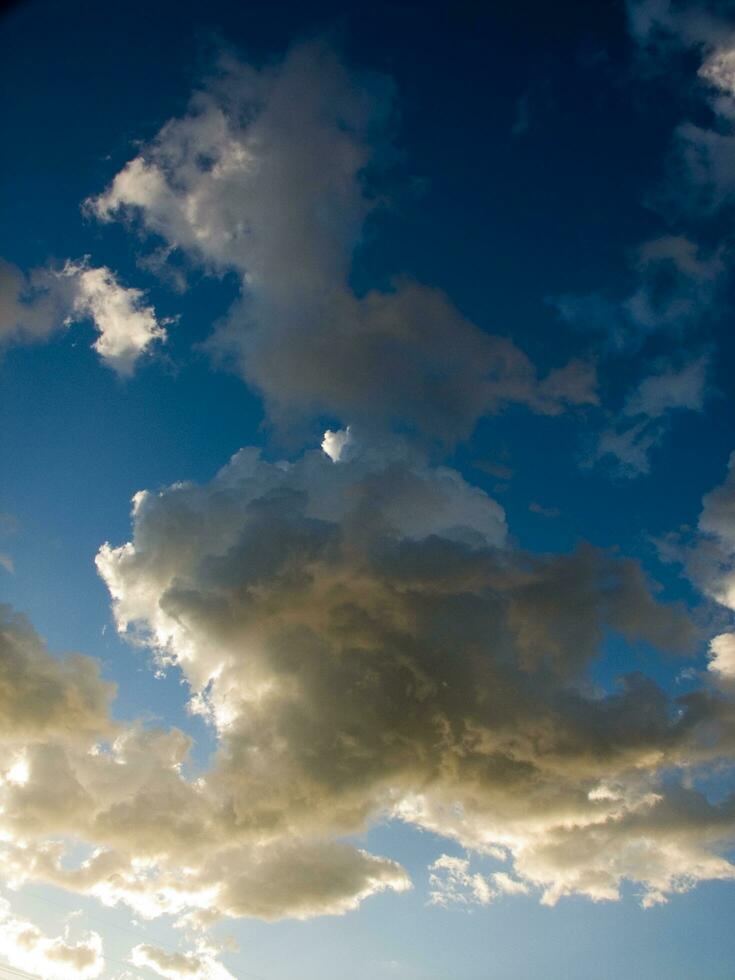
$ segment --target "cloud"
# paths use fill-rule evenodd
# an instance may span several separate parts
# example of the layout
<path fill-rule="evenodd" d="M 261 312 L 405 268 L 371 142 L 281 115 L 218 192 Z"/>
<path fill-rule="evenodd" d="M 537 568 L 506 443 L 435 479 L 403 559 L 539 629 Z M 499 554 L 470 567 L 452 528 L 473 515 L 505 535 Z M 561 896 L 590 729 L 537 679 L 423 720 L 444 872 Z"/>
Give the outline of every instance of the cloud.
<path fill-rule="evenodd" d="M 517 402 L 543 414 L 558 414 L 571 406 L 596 404 L 594 369 L 576 361 L 540 377 L 526 355 L 507 339 L 487 333 L 464 317 L 442 292 L 399 275 L 388 288 L 357 295 L 349 284 L 352 258 L 366 219 L 379 201 L 375 176 L 388 152 L 394 90 L 386 77 L 349 73 L 325 43 L 311 42 L 294 46 L 281 63 L 256 70 L 225 57 L 218 74 L 193 96 L 188 114 L 170 121 L 117 175 L 105 192 L 87 201 L 87 209 L 103 221 L 130 220 L 213 275 L 236 272 L 242 293 L 207 344 L 211 354 L 231 364 L 263 396 L 270 418 L 282 427 L 319 415 L 381 430 L 396 425 L 449 443 L 468 436 L 481 416 Z"/>
<path fill-rule="evenodd" d="M 529 887 L 523 882 L 513 878 L 505 872 L 495 872 L 489 875 L 484 875 L 471 871 L 471 861 L 467 858 L 458 858 L 443 854 L 429 867 L 430 904 L 444 906 L 455 904 L 464 905 L 486 905 L 504 895 L 519 895 L 528 893 Z"/>
<path fill-rule="evenodd" d="M 694 50 L 701 60 L 697 78 L 701 94 L 714 115 L 713 123 L 706 127 L 686 120 L 677 127 L 668 164 L 668 178 L 665 186 L 656 197 L 657 203 L 670 213 L 697 218 L 710 216 L 732 202 L 735 189 L 733 170 L 735 158 L 735 31 L 727 17 L 718 15 L 716 5 L 676 4 L 663 0 L 637 0 L 628 4 L 631 34 L 651 60 L 661 61 L 677 50 Z"/>
<path fill-rule="evenodd" d="M 139 944 L 132 949 L 130 957 L 131 966 L 146 967 L 167 980 L 234 980 L 234 976 L 216 959 L 215 952 L 202 944 L 196 951 L 187 953 L 169 952 L 150 944 Z"/>
<path fill-rule="evenodd" d="M 166 340 L 166 331 L 152 307 L 146 304 L 142 290 L 121 285 L 114 273 L 106 267 L 92 267 L 86 258 L 79 262 L 68 261 L 59 269 L 45 268 L 33 270 L 27 278 L 16 266 L 0 261 L 0 347 L 12 344 L 41 342 L 73 323 L 90 319 L 99 335 L 93 346 L 104 363 L 124 378 L 131 375 L 139 358 L 156 342 Z"/>
<path fill-rule="evenodd" d="M 436 905 L 465 904 L 469 903 L 488 904 L 494 897 L 486 878 L 478 873 L 470 873 L 470 860 L 442 854 L 430 867 L 430 903 Z"/>
<path fill-rule="evenodd" d="M 84 939 L 72 943 L 67 935 L 50 938 L 31 922 L 12 914 L 9 903 L 0 897 L 0 936 L 2 940 L 2 953 L 12 967 L 39 974 L 46 980 L 85 980 L 100 976 L 105 966 L 101 936 L 91 931 Z"/>
<path fill-rule="evenodd" d="M 114 686 L 100 678 L 98 663 L 94 659 L 78 655 L 57 659 L 51 656 L 25 617 L 12 611 L 8 605 L 0 604 L 0 740 L 6 743 L 21 741 L 29 742 L 47 739 L 71 740 L 110 733 L 111 729 L 108 713 L 109 703 L 114 692 Z"/>
<path fill-rule="evenodd" d="M 555 507 L 548 507 L 534 501 L 529 503 L 528 508 L 530 512 L 546 518 L 557 518 L 560 514 L 560 510 Z"/>
<path fill-rule="evenodd" d="M 517 99 L 515 118 L 510 133 L 511 139 L 515 140 L 527 134 L 530 128 L 530 98 L 529 93 L 525 93 Z"/>
<path fill-rule="evenodd" d="M 619 299 L 614 299 L 602 291 L 586 295 L 565 295 L 550 300 L 565 320 L 582 330 L 600 334 L 607 353 L 622 352 L 634 353 L 648 337 L 658 332 L 667 332 L 676 336 L 696 330 L 717 307 L 721 297 L 721 280 L 725 267 L 722 249 L 709 254 L 687 237 L 679 235 L 656 238 L 645 243 L 633 253 L 632 270 L 634 285 L 630 292 Z"/>
<path fill-rule="evenodd" d="M 549 79 L 544 79 L 540 83 L 532 84 L 517 100 L 514 121 L 510 131 L 511 140 L 517 140 L 528 135 L 531 130 L 538 125 L 539 119 L 548 116 L 553 108 L 553 101 Z"/>
<path fill-rule="evenodd" d="M 702 356 L 680 367 L 664 364 L 657 373 L 645 376 L 628 396 L 616 421 L 598 435 L 595 447 L 587 462 L 592 463 L 602 460 L 612 461 L 616 475 L 625 478 L 635 478 L 650 472 L 650 454 L 662 441 L 671 428 L 675 411 L 685 410 L 701 412 L 704 407 L 709 360 L 708 356 Z"/>
<path fill-rule="evenodd" d="M 735 452 L 729 458 L 726 478 L 722 483 L 704 496 L 702 509 L 698 524 L 698 534 L 688 543 L 674 542 L 673 558 L 684 563 L 691 578 L 707 594 L 717 602 L 735 612 Z"/>
<path fill-rule="evenodd" d="M 228 915 L 272 919 L 346 913 L 377 892 L 407 890 L 411 881 L 401 865 L 345 842 L 378 818 L 408 821 L 508 864 L 484 877 L 489 895 L 535 888 L 547 903 L 574 892 L 598 899 L 616 897 L 623 879 L 637 881 L 647 902 L 705 879 L 732 877 L 735 871 L 721 853 L 735 831 L 732 801 L 717 805 L 684 785 L 684 776 L 732 754 L 735 722 L 727 691 L 704 688 L 673 701 L 653 682 L 635 673 L 604 692 L 588 676 L 610 633 L 675 652 L 691 652 L 697 635 L 682 610 L 658 603 L 637 564 L 586 546 L 569 555 L 535 556 L 509 548 L 502 508 L 448 467 L 434 468 L 402 442 L 369 443 L 355 430 L 349 452 L 335 461 L 318 449 L 289 464 L 265 462 L 255 450 L 242 450 L 208 485 L 186 483 L 134 497 L 132 541 L 100 549 L 98 567 L 111 592 L 118 628 L 154 648 L 162 665 L 176 664 L 191 689 L 190 707 L 212 723 L 219 743 L 211 766 L 194 777 L 187 774 L 190 739 L 177 729 L 158 730 L 135 723 L 123 732 L 98 720 L 107 693 L 82 665 L 60 668 L 23 621 L 7 617 L 15 665 L 8 674 L 52 679 L 16 685 L 10 764 L 0 787 L 0 855 L 9 883 L 43 882 L 128 907 L 144 919 L 167 913 L 198 929 Z M 81 720 L 67 733 L 64 713 Z"/>
<path fill-rule="evenodd" d="M 677 369 L 668 367 L 643 379 L 627 399 L 622 412 L 629 417 L 644 416 L 651 419 L 657 419 L 676 409 L 684 409 L 692 411 L 701 411 L 704 403 L 708 357 L 700 357 Z"/>
<path fill-rule="evenodd" d="M 66 320 L 67 324 L 77 319 L 91 318 L 100 335 L 93 345 L 102 360 L 122 376 L 127 377 L 133 373 L 137 360 L 154 342 L 166 340 L 165 328 L 157 321 L 153 308 L 144 304 L 142 290 L 121 286 L 112 272 L 106 268 L 93 268 L 84 263 L 66 263 L 61 274 L 76 283 L 73 307 Z"/>
<path fill-rule="evenodd" d="M 729 458 L 726 477 L 723 482 L 704 496 L 697 529 L 670 535 L 658 544 L 662 560 L 680 563 L 693 583 L 708 597 L 728 611 L 729 615 L 713 618 L 721 631 L 710 640 L 707 673 L 710 680 L 731 694 L 735 691 L 735 628 L 731 615 L 735 609 L 735 452 Z"/>
<path fill-rule="evenodd" d="M 714 637 L 710 644 L 710 658 L 708 666 L 708 670 L 716 675 L 722 680 L 728 682 L 735 682 L 735 633 L 723 633 Z"/>
<path fill-rule="evenodd" d="M 349 425 L 346 429 L 333 431 L 329 429 L 325 431 L 321 446 L 323 452 L 335 462 L 339 462 L 343 454 L 348 451 L 351 440 L 351 433 Z"/>
<path fill-rule="evenodd" d="M 587 674 L 608 629 L 673 650 L 687 648 L 694 635 L 679 611 L 655 603 L 637 566 L 588 548 L 568 556 L 538 558 L 499 547 L 493 506 L 471 498 L 459 478 L 442 477 L 442 491 L 458 499 L 437 509 L 432 489 L 439 478 L 416 468 L 410 482 L 386 453 L 362 456 L 358 438 L 348 458 L 337 462 L 313 452 L 291 466 L 268 465 L 251 452 L 237 455 L 209 487 L 186 485 L 136 499 L 134 540 L 100 552 L 99 567 L 113 595 L 117 620 L 178 664 L 192 686 L 194 707 L 212 719 L 221 737 L 220 752 L 206 783 L 216 799 L 227 799 L 234 826 L 249 839 L 269 837 L 264 874 L 250 869 L 242 880 L 246 901 L 235 897 L 241 880 L 231 875 L 219 901 L 234 911 L 273 917 L 285 899 L 277 889 L 287 879 L 291 914 L 298 914 L 294 884 L 316 887 L 326 908 L 330 894 L 312 868 L 331 866 L 325 858 L 288 878 L 275 857 L 287 841 L 334 837 L 359 831 L 371 817 L 384 812 L 453 838 L 475 850 L 501 847 L 515 868 L 510 880 L 540 888 L 547 903 L 575 891 L 597 899 L 616 897 L 625 877 L 641 883 L 648 902 L 707 877 L 731 877 L 734 871 L 717 849 L 733 833 L 732 805 L 719 806 L 663 776 L 729 755 L 734 726 L 729 702 L 702 691 L 673 705 L 655 683 L 634 674 L 605 695 L 590 688 Z M 340 488 L 336 504 L 328 487 L 335 478 Z M 422 501 L 419 521 L 409 500 Z"/>
<path fill-rule="evenodd" d="M 187 780 L 183 772 L 192 741 L 178 730 L 145 729 L 135 723 L 122 732 L 107 715 L 111 686 L 99 681 L 95 662 L 81 657 L 58 661 L 50 655 L 26 620 L 3 606 L 0 658 L 5 661 L 1 694 L 5 759 L 0 776 L 0 849 L 6 878 L 15 888 L 27 881 L 42 881 L 95 897 L 108 904 L 125 902 L 142 917 L 189 913 L 205 923 L 225 914 L 257 916 L 268 919 L 345 913 L 376 891 L 408 888 L 408 878 L 397 864 L 334 841 L 287 834 L 251 833 L 234 823 L 228 800 L 202 780 Z M 201 976 L 227 976 L 206 959 Z M 89 855 L 82 860 L 67 853 L 73 842 Z"/>
<path fill-rule="evenodd" d="M 726 853 L 735 835 L 735 800 L 716 803 L 694 787 L 699 770 L 733 756 L 735 715 L 727 689 L 708 682 L 677 699 L 637 672 L 603 688 L 592 678 L 611 636 L 635 648 L 646 643 L 669 655 L 694 653 L 699 635 L 682 608 L 661 603 L 637 563 L 585 544 L 568 554 L 533 555 L 512 546 L 502 506 L 450 467 L 431 465 L 415 434 L 449 443 L 469 434 L 480 416 L 516 403 L 548 416 L 596 401 L 594 370 L 576 360 L 543 375 L 510 340 L 484 332 L 464 317 L 443 293 L 405 278 L 360 295 L 350 285 L 352 253 L 375 199 L 374 171 L 384 151 L 393 95 L 385 79 L 348 74 L 327 46 L 311 43 L 294 48 L 283 62 L 255 70 L 228 58 L 182 118 L 170 121 L 87 207 L 102 220 L 124 217 L 158 238 L 158 257 L 176 249 L 213 276 L 235 272 L 243 292 L 208 344 L 262 393 L 274 421 L 324 414 L 346 427 L 326 430 L 321 447 L 293 461 L 269 462 L 255 449 L 242 449 L 208 484 L 183 483 L 134 495 L 131 541 L 101 546 L 97 559 L 121 634 L 152 649 L 160 667 L 178 669 L 190 692 L 189 709 L 209 722 L 218 743 L 209 768 L 191 776 L 190 738 L 134 722 L 123 731 L 109 719 L 109 690 L 84 658 L 55 661 L 26 622 L 6 613 L 7 709 L 8 764 L 0 786 L 0 856 L 11 884 L 45 882 L 199 930 L 228 915 L 274 920 L 346 913 L 374 894 L 408 890 L 411 879 L 401 865 L 347 842 L 379 819 L 404 820 L 506 865 L 486 876 L 472 873 L 468 859 L 440 858 L 431 869 L 436 895 L 478 901 L 535 889 L 547 905 L 568 894 L 615 900 L 624 881 L 634 881 L 648 905 L 704 880 L 735 877 Z M 29 282 L 10 273 L 11 329 L 42 337 L 56 317 L 91 315 L 100 330 L 99 353 L 125 373 L 152 339 L 153 315 L 137 291 L 124 290 L 108 271 L 72 263 Z M 623 414 L 644 433 L 674 410 L 700 404 L 705 362 L 665 366 L 629 396 Z M 227 977 L 210 950 L 174 953 L 139 943 L 132 960 L 165 976 Z M 641 251 L 643 276 L 664 265 L 692 281 L 708 281 L 710 260 L 682 239 L 664 239 Z M 642 301 L 628 304 L 641 325 L 648 314 Z"/>

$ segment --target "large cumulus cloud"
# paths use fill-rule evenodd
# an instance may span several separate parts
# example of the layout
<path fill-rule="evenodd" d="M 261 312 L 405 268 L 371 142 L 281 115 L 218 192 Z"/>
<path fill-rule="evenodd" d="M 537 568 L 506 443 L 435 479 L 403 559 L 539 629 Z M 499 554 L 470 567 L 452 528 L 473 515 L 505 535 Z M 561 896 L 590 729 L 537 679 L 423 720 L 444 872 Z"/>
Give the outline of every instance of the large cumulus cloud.
<path fill-rule="evenodd" d="M 634 673 L 608 691 L 595 686 L 589 673 L 610 636 L 651 644 L 673 654 L 690 651 L 696 635 L 682 610 L 659 604 L 636 563 L 584 546 L 569 555 L 534 556 L 510 547 L 501 507 L 450 469 L 433 467 L 398 443 L 363 446 L 358 432 L 346 441 L 338 461 L 317 450 L 290 464 L 266 462 L 255 449 L 240 452 L 208 485 L 182 484 L 134 497 L 134 535 L 130 543 L 101 549 L 97 564 L 110 589 L 119 628 L 156 649 L 162 664 L 177 664 L 191 688 L 191 706 L 213 724 L 219 743 L 210 768 L 193 777 L 187 764 L 191 741 L 183 732 L 132 725 L 120 730 L 106 718 L 107 690 L 85 660 L 56 661 L 25 622 L 8 616 L 4 627 L 17 684 L 12 755 L 0 786 L 2 857 L 9 882 L 42 881 L 130 907 L 145 918 L 170 913 L 199 928 L 224 915 L 271 919 L 344 913 L 375 892 L 411 887 L 403 868 L 348 842 L 377 819 L 400 819 L 434 831 L 509 864 L 488 880 L 486 896 L 539 889 L 547 903 L 571 892 L 611 900 L 625 879 L 639 882 L 647 904 L 703 879 L 734 876 L 724 852 L 735 828 L 733 799 L 715 804 L 696 788 L 698 772 L 732 755 L 735 724 L 728 691 L 711 684 L 672 701 L 653 681 Z"/>
<path fill-rule="evenodd" d="M 470 491 L 458 475 L 400 463 L 386 450 L 371 454 L 353 443 L 349 457 L 334 464 L 323 454 L 309 453 L 292 466 L 265 463 L 255 451 L 242 452 L 208 486 L 180 485 L 135 500 L 135 535 L 129 544 L 100 551 L 99 567 L 112 592 L 119 626 L 158 649 L 162 661 L 176 661 L 192 686 L 192 706 L 212 719 L 221 740 L 214 768 L 204 778 L 208 793 L 225 804 L 230 833 L 267 846 L 273 855 L 292 840 L 327 839 L 361 830 L 375 815 L 392 815 L 512 860 L 523 886 L 540 885 L 548 902 L 571 892 L 612 899 L 624 878 L 641 881 L 648 903 L 704 877 L 730 877 L 734 871 L 720 851 L 733 832 L 733 803 L 715 805 L 680 776 L 733 752 L 733 709 L 726 697 L 705 688 L 673 701 L 656 684 L 637 673 L 622 679 L 617 690 L 599 691 L 588 674 L 611 632 L 673 652 L 691 650 L 694 630 L 680 610 L 657 603 L 637 564 L 586 547 L 564 556 L 531 556 L 505 547 L 497 504 Z M 420 517 L 400 500 L 422 502 Z"/>

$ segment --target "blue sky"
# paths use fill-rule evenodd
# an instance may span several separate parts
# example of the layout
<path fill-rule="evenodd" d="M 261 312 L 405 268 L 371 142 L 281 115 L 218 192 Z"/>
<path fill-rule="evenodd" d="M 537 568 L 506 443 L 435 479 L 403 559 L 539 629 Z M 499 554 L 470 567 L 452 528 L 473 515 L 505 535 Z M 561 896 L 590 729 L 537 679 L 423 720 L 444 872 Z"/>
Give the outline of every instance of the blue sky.
<path fill-rule="evenodd" d="M 0 19 L 0 105 L 8 149 L 0 163 L 0 555 L 2 710 L 0 933 L 7 967 L 41 977 L 378 978 L 729 977 L 732 960 L 735 711 L 735 451 L 732 218 L 735 189 L 735 14 L 728 3 L 528 4 L 514 12 L 481 4 L 154 4 L 28 3 L 10 5 Z"/>

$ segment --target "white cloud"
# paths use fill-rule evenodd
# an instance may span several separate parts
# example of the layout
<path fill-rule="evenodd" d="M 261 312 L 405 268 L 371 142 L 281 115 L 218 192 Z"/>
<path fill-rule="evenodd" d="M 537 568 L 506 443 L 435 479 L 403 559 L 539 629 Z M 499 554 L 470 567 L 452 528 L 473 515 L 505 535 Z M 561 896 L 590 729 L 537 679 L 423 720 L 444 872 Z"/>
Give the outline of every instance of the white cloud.
<path fill-rule="evenodd" d="M 493 872 L 490 877 L 494 886 L 500 894 L 515 895 L 527 894 L 530 888 L 523 882 L 513 878 L 505 872 Z"/>
<path fill-rule="evenodd" d="M 73 307 L 66 319 L 67 323 L 86 318 L 91 318 L 100 335 L 93 345 L 102 360 L 120 375 L 126 377 L 133 373 L 137 360 L 154 342 L 166 340 L 166 331 L 156 318 L 154 308 L 145 304 L 142 290 L 122 286 L 110 269 L 90 267 L 87 262 L 79 263 L 68 262 L 60 274 L 76 283 Z"/>
<path fill-rule="evenodd" d="M 714 673 L 724 680 L 729 681 L 735 681 L 735 633 L 723 633 L 714 637 L 710 643 L 710 658 L 708 666 L 708 670 Z"/>
<path fill-rule="evenodd" d="M 453 857 L 443 854 L 429 867 L 430 904 L 448 906 L 453 904 L 466 905 L 485 905 L 504 895 L 524 895 L 529 893 L 529 885 L 512 877 L 506 872 L 496 872 L 486 875 L 472 871 L 470 859 Z"/>
<path fill-rule="evenodd" d="M 217 960 L 215 952 L 202 943 L 197 950 L 184 953 L 167 951 L 150 944 L 139 944 L 134 947 L 130 956 L 131 965 L 138 967 L 145 967 L 167 980 L 235 980 L 233 974 Z"/>
<path fill-rule="evenodd" d="M 699 534 L 692 545 L 675 551 L 675 558 L 683 560 L 691 577 L 711 598 L 731 610 L 735 611 L 735 452 L 729 459 L 727 475 L 724 482 L 705 495 L 698 525 Z"/>
<path fill-rule="evenodd" d="M 735 611 L 735 452 L 729 458 L 725 480 L 704 496 L 700 516 L 696 530 L 687 534 L 673 534 L 659 544 L 661 557 L 665 560 L 679 562 L 684 566 L 690 579 L 706 595 L 731 613 Z M 720 631 L 710 642 L 708 673 L 715 682 L 730 686 L 735 677 L 735 633 L 730 615 L 723 630 L 722 616 L 719 617 Z"/>
<path fill-rule="evenodd" d="M 123 286 L 112 271 L 105 267 L 94 267 L 85 259 L 79 262 L 67 261 L 61 269 L 35 269 L 27 278 L 21 271 L 7 263 L 0 263 L 0 345 L 40 342 L 75 322 L 91 319 L 99 335 L 93 346 L 104 363 L 125 378 L 131 375 L 139 358 L 148 351 L 153 343 L 166 340 L 165 326 L 156 317 L 153 307 L 146 304 L 142 290 Z"/>
<path fill-rule="evenodd" d="M 451 904 L 488 904 L 494 897 L 487 879 L 480 874 L 470 872 L 470 861 L 443 854 L 430 866 L 430 904 L 447 906 Z"/>
<path fill-rule="evenodd" d="M 82 939 L 72 942 L 67 935 L 52 938 L 46 935 L 33 923 L 11 913 L 9 902 L 0 897 L 0 934 L 2 954 L 11 966 L 35 973 L 47 980 L 86 980 L 100 976 L 104 969 L 105 964 L 101 937 L 96 932 L 90 932 Z"/>
<path fill-rule="evenodd" d="M 334 431 L 329 429 L 325 431 L 321 446 L 323 452 L 334 462 L 338 462 L 349 445 L 351 441 L 350 427 L 348 425 L 346 429 Z"/>

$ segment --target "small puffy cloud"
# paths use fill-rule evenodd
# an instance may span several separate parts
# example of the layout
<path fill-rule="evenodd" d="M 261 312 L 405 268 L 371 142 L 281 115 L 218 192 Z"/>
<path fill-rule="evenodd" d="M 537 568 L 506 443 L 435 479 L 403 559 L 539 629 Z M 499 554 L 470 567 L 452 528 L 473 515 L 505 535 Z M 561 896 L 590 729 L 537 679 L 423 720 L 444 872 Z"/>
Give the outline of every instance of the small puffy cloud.
<path fill-rule="evenodd" d="M 735 452 L 729 459 L 727 475 L 724 482 L 705 495 L 698 525 L 699 534 L 693 546 L 683 549 L 683 559 L 691 577 L 707 593 L 719 603 L 735 612 Z"/>
<path fill-rule="evenodd" d="M 695 218 L 710 216 L 735 200 L 735 180 L 732 173 L 735 160 L 735 34 L 730 17 L 718 15 L 717 5 L 675 4 L 668 0 L 631 0 L 628 5 L 631 33 L 643 50 L 656 61 L 674 50 L 692 50 L 701 58 L 698 74 L 700 89 L 715 119 L 711 125 L 705 127 L 686 120 L 677 127 L 668 163 L 668 178 L 665 186 L 657 196 L 657 202 L 669 211 Z"/>
<path fill-rule="evenodd" d="M 486 878 L 478 873 L 470 873 L 470 860 L 442 854 L 429 868 L 430 903 L 436 905 L 466 904 L 470 903 L 487 904 L 492 900 L 493 894 Z"/>
<path fill-rule="evenodd" d="M 505 872 L 493 872 L 490 876 L 493 885 L 499 894 L 516 895 L 527 894 L 530 888 L 523 882 L 513 878 Z"/>
<path fill-rule="evenodd" d="M 617 477 L 634 478 L 646 474 L 650 471 L 650 452 L 661 441 L 662 431 L 660 426 L 647 424 L 646 421 L 639 421 L 632 425 L 605 429 L 599 435 L 594 452 L 589 462 L 611 460 Z"/>
<path fill-rule="evenodd" d="M 448 906 L 453 904 L 466 905 L 485 905 L 504 895 L 524 895 L 529 893 L 529 885 L 523 881 L 514 878 L 506 872 L 496 872 L 486 875 L 471 870 L 470 858 L 458 858 L 443 854 L 429 867 L 430 904 Z"/>
<path fill-rule="evenodd" d="M 636 351 L 651 334 L 664 331 L 677 336 L 698 328 L 702 320 L 715 310 L 720 297 L 722 275 L 725 266 L 721 252 L 705 253 L 691 240 L 683 236 L 664 236 L 645 243 L 634 252 L 631 273 L 634 284 L 628 293 L 617 299 L 601 292 L 584 295 L 566 295 L 550 300 L 565 320 L 581 330 L 599 335 L 607 352 Z"/>
<path fill-rule="evenodd" d="M 59 269 L 46 268 L 33 270 L 27 277 L 17 268 L 5 262 L 0 263 L 0 347 L 16 343 L 31 343 L 44 341 L 53 333 L 82 320 L 91 319 L 99 335 L 93 346 L 104 363 L 124 377 L 132 375 L 137 360 L 156 342 L 165 340 L 166 332 L 151 306 L 146 304 L 143 292 L 139 289 L 123 286 L 113 272 L 105 267 L 94 267 L 85 259 L 79 262 L 68 261 Z"/>
<path fill-rule="evenodd" d="M 692 582 L 706 595 L 731 613 L 735 611 L 735 452 L 729 458 L 725 480 L 704 496 L 697 529 L 687 535 L 671 535 L 659 544 L 661 557 L 665 560 L 681 563 Z M 735 676 L 735 635 L 731 616 L 724 629 L 710 641 L 708 675 L 718 683 L 731 686 Z"/>
<path fill-rule="evenodd" d="M 642 416 L 652 419 L 659 419 L 668 412 L 677 409 L 684 409 L 692 411 L 701 411 L 704 403 L 708 364 L 707 357 L 700 357 L 678 369 L 669 367 L 657 373 L 645 377 L 627 399 L 623 409 L 624 414 L 631 417 Z"/>
<path fill-rule="evenodd" d="M 170 121 L 115 177 L 107 190 L 86 205 L 103 222 L 119 218 L 134 222 L 214 275 L 233 270 L 240 279 L 242 294 L 207 344 L 213 355 L 229 362 L 263 395 L 270 418 L 280 426 L 324 415 L 383 430 L 394 425 L 449 443 L 468 436 L 479 418 L 515 402 L 546 415 L 597 402 L 595 372 L 590 364 L 574 361 L 540 377 L 533 363 L 508 339 L 490 334 L 470 321 L 439 291 L 399 276 L 390 288 L 357 296 L 348 283 L 353 253 L 366 218 L 380 196 L 367 190 L 386 148 L 393 102 L 392 86 L 386 78 L 350 73 L 325 43 L 311 42 L 294 46 L 281 63 L 258 70 L 225 58 L 218 74 L 194 95 L 188 114 Z"/>
<path fill-rule="evenodd" d="M 101 936 L 94 932 L 88 933 L 86 937 L 77 941 L 71 941 L 68 936 L 49 937 L 30 921 L 16 916 L 12 913 L 8 902 L 0 897 L 0 934 L 3 955 L 12 967 L 37 974 L 47 980 L 92 980 L 103 972 L 105 965 Z"/>
<path fill-rule="evenodd" d="M 735 552 L 735 452 L 729 458 L 727 475 L 723 483 L 705 495 L 699 523 L 700 529 L 705 533 L 716 537 L 721 540 L 724 546 Z"/>
<path fill-rule="evenodd" d="M 735 682 L 735 633 L 723 633 L 714 637 L 710 644 L 710 657 L 708 665 L 708 670 L 714 673 L 721 679 L 728 682 Z"/>
<path fill-rule="evenodd" d="M 138 944 L 132 950 L 130 956 L 130 964 L 137 967 L 146 967 L 156 974 L 168 980 L 235 980 L 233 974 L 216 959 L 216 954 L 204 945 L 194 951 L 184 953 L 167 951 L 150 944 Z"/>
<path fill-rule="evenodd" d="M 338 462 L 349 445 L 351 441 L 350 427 L 348 425 L 346 429 L 334 431 L 329 429 L 325 431 L 321 446 L 323 452 L 334 462 Z"/>
<path fill-rule="evenodd" d="M 137 360 L 154 342 L 166 340 L 166 331 L 156 318 L 154 308 L 145 304 L 143 290 L 122 286 L 108 267 L 94 268 L 85 263 L 67 263 L 60 274 L 75 283 L 73 306 L 66 319 L 66 324 L 85 317 L 92 320 L 100 335 L 93 345 L 103 362 L 125 378 L 133 373 Z"/>
<path fill-rule="evenodd" d="M 529 503 L 528 508 L 530 512 L 546 518 L 555 518 L 560 515 L 560 511 L 558 508 L 545 506 L 535 501 Z"/>
<path fill-rule="evenodd" d="M 607 459 L 612 460 L 616 474 L 621 477 L 634 478 L 650 472 L 650 452 L 660 444 L 670 429 L 673 420 L 672 413 L 678 410 L 702 411 L 706 394 L 708 357 L 700 357 L 679 368 L 668 365 L 658 372 L 645 377 L 627 397 L 618 420 L 600 434 L 590 462 Z"/>
<path fill-rule="evenodd" d="M 63 289 L 53 290 L 46 288 L 44 271 L 36 271 L 28 278 L 15 265 L 0 259 L 0 347 L 13 343 L 28 343 L 44 341 L 54 331 L 62 326 L 69 309 L 69 301 Z"/>

